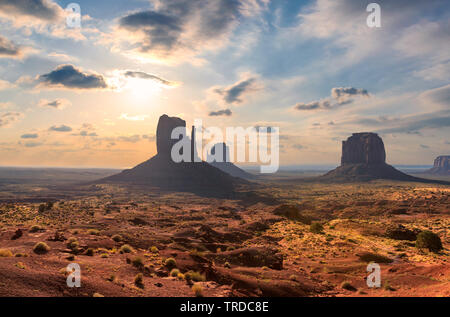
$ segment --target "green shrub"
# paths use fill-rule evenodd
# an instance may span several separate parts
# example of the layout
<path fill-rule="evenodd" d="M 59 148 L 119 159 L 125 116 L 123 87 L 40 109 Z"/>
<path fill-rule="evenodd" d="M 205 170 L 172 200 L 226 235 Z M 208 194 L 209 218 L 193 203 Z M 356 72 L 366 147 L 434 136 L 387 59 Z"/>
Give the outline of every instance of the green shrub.
<path fill-rule="evenodd" d="M 382 255 L 377 254 L 373 253 L 366 252 L 360 255 L 359 256 L 360 260 L 364 262 L 371 263 L 369 262 L 382 263 L 389 263 L 393 262 L 393 260 L 389 258 Z"/>
<path fill-rule="evenodd" d="M 177 265 L 176 260 L 173 258 L 167 258 L 164 263 L 165 266 L 170 269 L 173 268 L 175 268 Z"/>
<path fill-rule="evenodd" d="M 158 253 L 159 251 L 157 247 L 156 246 L 152 246 L 150 249 L 151 252 L 154 253 Z"/>
<path fill-rule="evenodd" d="M 135 267 L 137 268 L 141 268 L 145 265 L 144 264 L 143 258 L 138 256 L 139 257 L 135 257 L 131 260 L 131 264 Z"/>
<path fill-rule="evenodd" d="M 50 251 L 50 247 L 45 243 L 43 242 L 39 242 L 34 246 L 33 251 L 37 254 L 44 254 Z"/>
<path fill-rule="evenodd" d="M 198 284 L 194 284 L 192 287 L 192 289 L 196 297 L 202 297 L 203 295 L 203 290 L 202 286 Z"/>
<path fill-rule="evenodd" d="M 416 246 L 418 248 L 423 249 L 421 248 L 427 249 L 433 252 L 437 252 L 443 249 L 442 243 L 440 237 L 436 234 L 430 231 L 423 231 L 417 235 Z"/>
<path fill-rule="evenodd" d="M 39 231 L 43 229 L 38 225 L 33 225 L 30 229 L 30 233 L 34 233 Z"/>
<path fill-rule="evenodd" d="M 185 273 L 185 279 L 188 274 L 191 281 L 192 280 L 196 282 L 201 282 L 206 280 L 206 276 L 198 272 L 192 271 L 188 271 L 190 272 Z"/>
<path fill-rule="evenodd" d="M 324 229 L 322 225 L 323 224 L 321 224 L 317 222 L 313 222 L 310 226 L 310 231 L 313 233 L 319 234 L 323 233 L 323 229 Z"/>
<path fill-rule="evenodd" d="M 123 244 L 119 250 L 120 253 L 131 253 L 133 252 L 133 248 L 127 244 L 124 245 Z"/>
<path fill-rule="evenodd" d="M 95 229 L 89 229 L 88 232 L 89 235 L 98 235 L 100 234 L 99 230 Z"/>
<path fill-rule="evenodd" d="M 117 234 L 115 235 L 114 235 L 111 237 L 113 241 L 117 242 L 121 242 L 123 239 L 121 235 Z"/>
<path fill-rule="evenodd" d="M 143 286 L 143 274 L 141 273 L 139 273 L 135 276 L 134 281 L 135 285 L 141 288 L 143 288 L 144 284 Z"/>
<path fill-rule="evenodd" d="M 172 269 L 169 275 L 172 277 L 177 277 L 180 272 L 179 270 L 175 268 L 176 269 Z"/>

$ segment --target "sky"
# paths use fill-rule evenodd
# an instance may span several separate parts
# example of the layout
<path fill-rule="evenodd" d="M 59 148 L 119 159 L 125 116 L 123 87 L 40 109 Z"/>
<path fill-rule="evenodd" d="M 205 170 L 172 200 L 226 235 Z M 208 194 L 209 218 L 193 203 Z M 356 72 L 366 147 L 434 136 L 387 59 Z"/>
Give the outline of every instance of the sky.
<path fill-rule="evenodd" d="M 383 138 L 387 153 L 387 162 L 393 164 L 431 164 L 437 155 L 450 155 L 450 3 L 445 0 L 414 1 L 410 0 L 377 0 L 381 10 L 381 28 L 367 26 L 367 5 L 373 1 L 295 0 L 78 0 L 81 16 L 80 27 L 74 27 L 76 20 L 66 9 L 72 1 L 30 0 L 0 0 L 0 166 L 108 167 L 127 168 L 146 160 L 156 153 L 155 135 L 158 119 L 163 114 L 182 117 L 190 127 L 196 119 L 202 119 L 204 126 L 231 127 L 271 126 L 280 128 L 280 165 L 339 164 L 342 141 L 356 132 L 376 132 Z"/>

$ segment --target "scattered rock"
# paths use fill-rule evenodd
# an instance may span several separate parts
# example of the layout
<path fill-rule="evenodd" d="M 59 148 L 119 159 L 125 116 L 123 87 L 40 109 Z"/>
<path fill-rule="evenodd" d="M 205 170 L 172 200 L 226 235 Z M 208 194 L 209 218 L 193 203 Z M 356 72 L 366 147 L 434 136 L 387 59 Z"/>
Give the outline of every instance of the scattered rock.
<path fill-rule="evenodd" d="M 23 231 L 21 229 L 17 229 L 14 234 L 11 238 L 11 240 L 16 240 L 23 236 Z"/>

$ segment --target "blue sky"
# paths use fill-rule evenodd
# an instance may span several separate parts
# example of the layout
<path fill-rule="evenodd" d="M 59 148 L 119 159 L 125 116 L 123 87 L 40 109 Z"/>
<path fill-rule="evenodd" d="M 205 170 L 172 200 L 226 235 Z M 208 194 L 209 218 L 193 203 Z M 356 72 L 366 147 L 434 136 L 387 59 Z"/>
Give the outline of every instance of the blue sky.
<path fill-rule="evenodd" d="M 342 140 L 355 132 L 368 131 L 378 132 L 385 142 L 389 162 L 395 164 L 431 164 L 435 156 L 450 153 L 450 4 L 446 1 L 383 0 L 377 2 L 381 8 L 381 28 L 369 28 L 366 23 L 368 1 L 332 0 L 297 1 L 279 0 L 144 0 L 122 1 L 114 0 L 78 1 L 83 18 L 80 29 L 67 28 L 64 8 L 73 1 L 20 0 L 0 2 L 0 165 L 47 166 L 92 166 L 129 167 L 146 159 L 156 152 L 154 136 L 158 117 L 164 113 L 183 117 L 189 125 L 197 118 L 202 118 L 206 126 L 279 126 L 281 134 L 281 164 L 338 164 Z"/>

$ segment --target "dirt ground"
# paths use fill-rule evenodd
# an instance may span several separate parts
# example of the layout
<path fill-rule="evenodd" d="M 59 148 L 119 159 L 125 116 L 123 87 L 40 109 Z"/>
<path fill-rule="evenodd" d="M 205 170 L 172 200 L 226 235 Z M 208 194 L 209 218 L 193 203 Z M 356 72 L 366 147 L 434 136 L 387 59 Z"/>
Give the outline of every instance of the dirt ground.
<path fill-rule="evenodd" d="M 68 189 L 50 204 L 46 204 L 49 200 L 29 199 L 31 193 L 41 190 L 29 185 L 26 194 L 9 190 L 9 199 L 0 203 L 0 296 L 262 296 L 450 296 L 450 190 L 449 186 L 379 181 L 363 184 L 348 184 L 290 183 L 273 181 L 257 188 L 257 198 L 215 199 L 180 193 L 163 193 L 153 190 L 107 185 L 98 185 L 78 189 L 72 198 Z M 415 240 L 401 240 L 388 234 L 388 229 L 400 225 L 405 232 L 433 231 L 441 238 L 443 249 L 438 252 L 416 247 Z M 371 260 L 381 265 L 381 288 L 369 288 L 366 283 L 368 264 Z M 81 267 L 81 287 L 68 288 L 66 266 L 75 262 Z M 47 252 L 36 253 L 33 248 L 41 241 L 49 247 Z M 315 223 L 320 223 L 322 228 L 314 230 Z M 45 192 L 45 197 L 51 197 L 50 192 Z"/>

